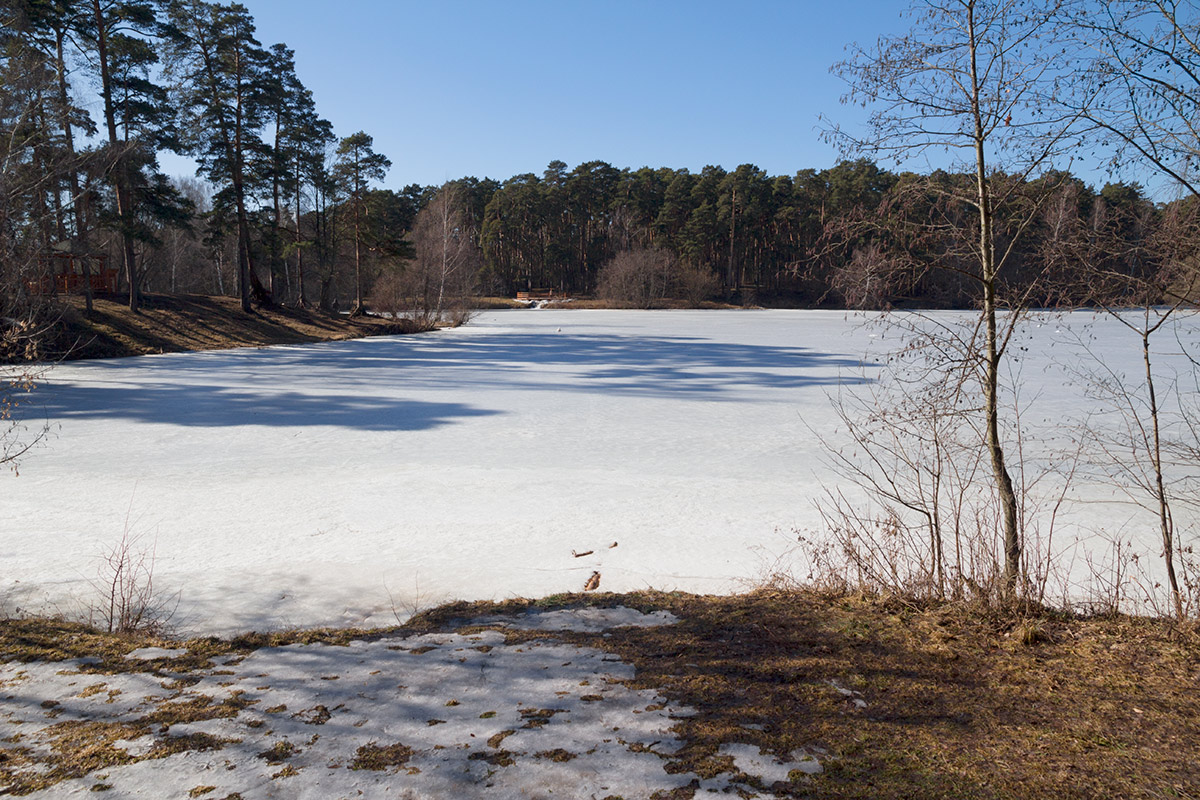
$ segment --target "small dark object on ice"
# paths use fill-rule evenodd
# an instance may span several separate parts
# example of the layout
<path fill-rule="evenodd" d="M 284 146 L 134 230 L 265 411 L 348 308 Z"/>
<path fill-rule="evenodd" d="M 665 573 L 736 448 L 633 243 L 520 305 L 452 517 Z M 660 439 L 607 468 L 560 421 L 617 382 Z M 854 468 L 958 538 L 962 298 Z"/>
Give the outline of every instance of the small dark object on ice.
<path fill-rule="evenodd" d="M 587 556 L 591 555 L 595 552 L 591 550 L 581 552 L 577 552 L 572 550 L 573 557 L 578 558 Z"/>
<path fill-rule="evenodd" d="M 585 584 L 584 591 L 591 591 L 599 588 L 601 575 L 598 571 L 594 571 Z"/>
<path fill-rule="evenodd" d="M 609 547 L 608 549 L 617 548 L 618 544 L 615 540 Z"/>

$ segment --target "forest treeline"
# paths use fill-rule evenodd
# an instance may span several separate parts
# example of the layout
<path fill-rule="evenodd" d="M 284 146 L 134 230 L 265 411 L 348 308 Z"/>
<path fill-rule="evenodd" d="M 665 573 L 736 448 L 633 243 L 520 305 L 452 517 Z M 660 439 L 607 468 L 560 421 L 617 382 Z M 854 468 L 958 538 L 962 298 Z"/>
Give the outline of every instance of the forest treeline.
<path fill-rule="evenodd" d="M 135 311 L 144 292 L 238 295 L 246 311 L 256 305 L 316 305 L 328 310 L 416 311 L 435 321 L 466 304 L 470 294 L 510 295 L 519 290 L 545 288 L 647 306 L 666 298 L 857 307 L 970 305 L 977 299 L 953 268 L 974 223 L 963 193 L 974 175 L 893 173 L 864 158 L 776 177 L 749 163 L 733 169 L 618 168 L 601 160 L 571 166 L 553 160 L 541 174 L 522 174 L 500 181 L 467 177 L 436 187 L 378 188 L 392 164 L 365 131 L 338 137 L 295 72 L 294 53 L 285 44 L 262 45 L 245 6 L 188 0 L 7 0 L 0 23 L 0 317 L 29 321 L 55 292 L 121 291 Z M 1155 204 L 1133 183 L 1111 183 L 1097 190 L 1066 172 L 990 178 L 1026 202 L 1005 203 L 996 219 L 997 241 L 1014 245 L 1001 274 L 1001 289 L 1044 304 L 1107 301 L 1087 274 L 1098 264 L 1124 272 L 1157 269 L 1189 225 L 1190 203 Z M 199 163 L 197 177 L 167 177 L 157 161 L 164 150 L 187 155 Z"/>

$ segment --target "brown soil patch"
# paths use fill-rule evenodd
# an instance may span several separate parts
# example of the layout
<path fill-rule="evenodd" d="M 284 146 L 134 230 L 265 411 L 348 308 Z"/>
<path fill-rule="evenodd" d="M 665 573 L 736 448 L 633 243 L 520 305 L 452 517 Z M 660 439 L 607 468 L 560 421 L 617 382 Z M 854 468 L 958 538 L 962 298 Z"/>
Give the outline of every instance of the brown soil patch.
<path fill-rule="evenodd" d="M 242 312 L 238 299 L 198 295 L 154 295 L 145 297 L 140 313 L 132 314 L 125 305 L 115 299 L 97 298 L 91 316 L 85 314 L 81 297 L 65 298 L 62 317 L 56 328 L 54 338 L 45 348 L 44 356 L 53 359 L 107 358 L 160 353 L 327 341 L 416 332 L 415 324 L 406 320 L 393 321 L 369 316 L 353 318 L 310 310 L 279 307 L 256 309 L 251 313 Z"/>

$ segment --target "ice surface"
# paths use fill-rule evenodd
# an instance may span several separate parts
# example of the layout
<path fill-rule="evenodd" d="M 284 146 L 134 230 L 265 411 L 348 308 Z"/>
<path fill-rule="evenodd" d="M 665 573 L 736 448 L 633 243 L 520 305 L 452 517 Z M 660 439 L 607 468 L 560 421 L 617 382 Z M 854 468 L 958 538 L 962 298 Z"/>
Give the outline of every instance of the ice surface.
<path fill-rule="evenodd" d="M 0 609 L 79 614 L 96 602 L 99 559 L 129 529 L 141 548 L 156 553 L 155 584 L 164 594 L 179 593 L 174 625 L 182 632 L 214 633 L 308 625 L 385 625 L 447 599 L 499 599 L 579 590 L 598 571 L 601 592 L 657 588 L 719 593 L 746 587 L 794 545 L 793 529 L 820 527 L 812 503 L 827 478 L 813 430 L 837 437 L 827 393 L 869 382 L 882 366 L 863 357 L 897 344 L 893 335 L 840 312 L 795 311 L 699 312 L 571 311 L 549 309 L 487 313 L 464 328 L 417 336 L 71 363 L 54 368 L 26 411 L 51 422 L 52 438 L 24 460 L 20 476 L 0 474 Z M 1046 437 L 1060 436 L 1063 417 L 1088 406 L 1060 363 L 1085 318 L 1035 328 L 1020 354 L 1027 424 Z M 1130 525 L 1131 506 L 1106 490 L 1080 494 L 1076 520 L 1109 533 L 1146 535 L 1145 553 L 1156 559 L 1152 526 Z M 1116 370 L 1138 375 L 1138 341 L 1112 323 L 1100 321 L 1085 334 Z"/>

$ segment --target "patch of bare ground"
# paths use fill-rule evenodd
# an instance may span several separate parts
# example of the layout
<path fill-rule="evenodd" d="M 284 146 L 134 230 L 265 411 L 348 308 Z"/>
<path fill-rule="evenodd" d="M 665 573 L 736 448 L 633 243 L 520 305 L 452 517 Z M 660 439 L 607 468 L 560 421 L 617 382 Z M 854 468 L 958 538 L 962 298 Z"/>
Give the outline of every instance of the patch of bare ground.
<path fill-rule="evenodd" d="M 346 644 L 352 639 L 478 628 L 471 620 L 490 615 L 586 606 L 629 606 L 645 611 L 667 609 L 681 620 L 670 626 L 613 629 L 604 634 L 508 630 L 510 641 L 555 638 L 612 652 L 637 668 L 631 687 L 653 689 L 672 705 L 696 709 L 677 720 L 676 735 L 686 744 L 678 752 L 662 756 L 666 770 L 708 777 L 731 769 L 720 745 L 743 741 L 782 755 L 801 748 L 818 756 L 823 772 L 767 787 L 778 796 L 834 798 L 1125 798 L 1200 797 L 1200 767 L 1194 755 L 1200 732 L 1200 632 L 1168 621 L 1143 618 L 1082 618 L 1051 613 L 1017 616 L 950 604 L 920 605 L 886 599 L 763 590 L 743 595 L 706 597 L 676 593 L 558 595 L 540 600 L 452 604 L 424 613 L 402 627 L 376 631 L 300 631 L 188 642 L 189 654 L 168 663 L 176 676 L 182 664 L 301 640 Z M 102 660 L 87 671 L 164 669 L 169 665 L 126 661 L 122 653 L 163 640 L 130 640 L 47 620 L 0 621 L 0 658 L 74 658 L 85 652 Z M 72 728 L 70 757 L 55 766 L 65 775 L 125 759 L 110 743 L 138 731 Z M 359 752 L 360 769 L 402 768 L 407 748 L 395 743 Z M 205 704 L 180 711 L 197 718 L 238 712 L 236 706 Z M 554 713 L 554 709 L 527 709 L 521 717 L 531 724 Z M 507 758 L 498 739 L 483 756 L 501 763 Z M 570 761 L 569 752 L 547 751 L 537 758 Z M 17 747 L 7 753 L 14 762 L 28 756 Z"/>
<path fill-rule="evenodd" d="M 81 297 L 63 297 L 61 317 L 54 329 L 53 339 L 43 349 L 43 356 L 52 359 L 106 358 L 161 353 L 318 342 L 417 332 L 417 325 L 409 320 L 392 320 L 371 316 L 352 317 L 313 310 L 282 307 L 258 308 L 250 313 L 243 312 L 237 298 L 197 295 L 147 295 L 138 314 L 131 313 L 126 305 L 113 298 L 96 298 L 92 315 L 85 314 Z"/>
<path fill-rule="evenodd" d="M 774 792 L 813 798 L 1125 798 L 1200 797 L 1200 765 L 1194 755 L 1200 731 L 1200 633 L 1168 621 L 1143 618 L 1081 618 L 1065 615 L 1014 616 L 951 604 L 915 605 L 893 600 L 765 590 L 743 595 L 703 597 L 681 594 L 559 596 L 527 606 L 616 605 L 669 610 L 682 620 L 673 626 L 613 629 L 604 635 L 556 632 L 551 636 L 615 652 L 638 669 L 633 688 L 652 688 L 675 704 L 695 708 L 698 714 L 678 720 L 677 733 L 687 745 L 670 758 L 666 769 L 707 776 L 728 768 L 716 751 L 726 741 L 750 742 L 782 755 L 801 747 L 818 753 L 824 772 Z M 495 605 L 461 603 L 424 616 L 425 623 L 518 611 L 520 600 Z M 547 638 L 547 632 L 513 631 L 509 638 Z"/>

